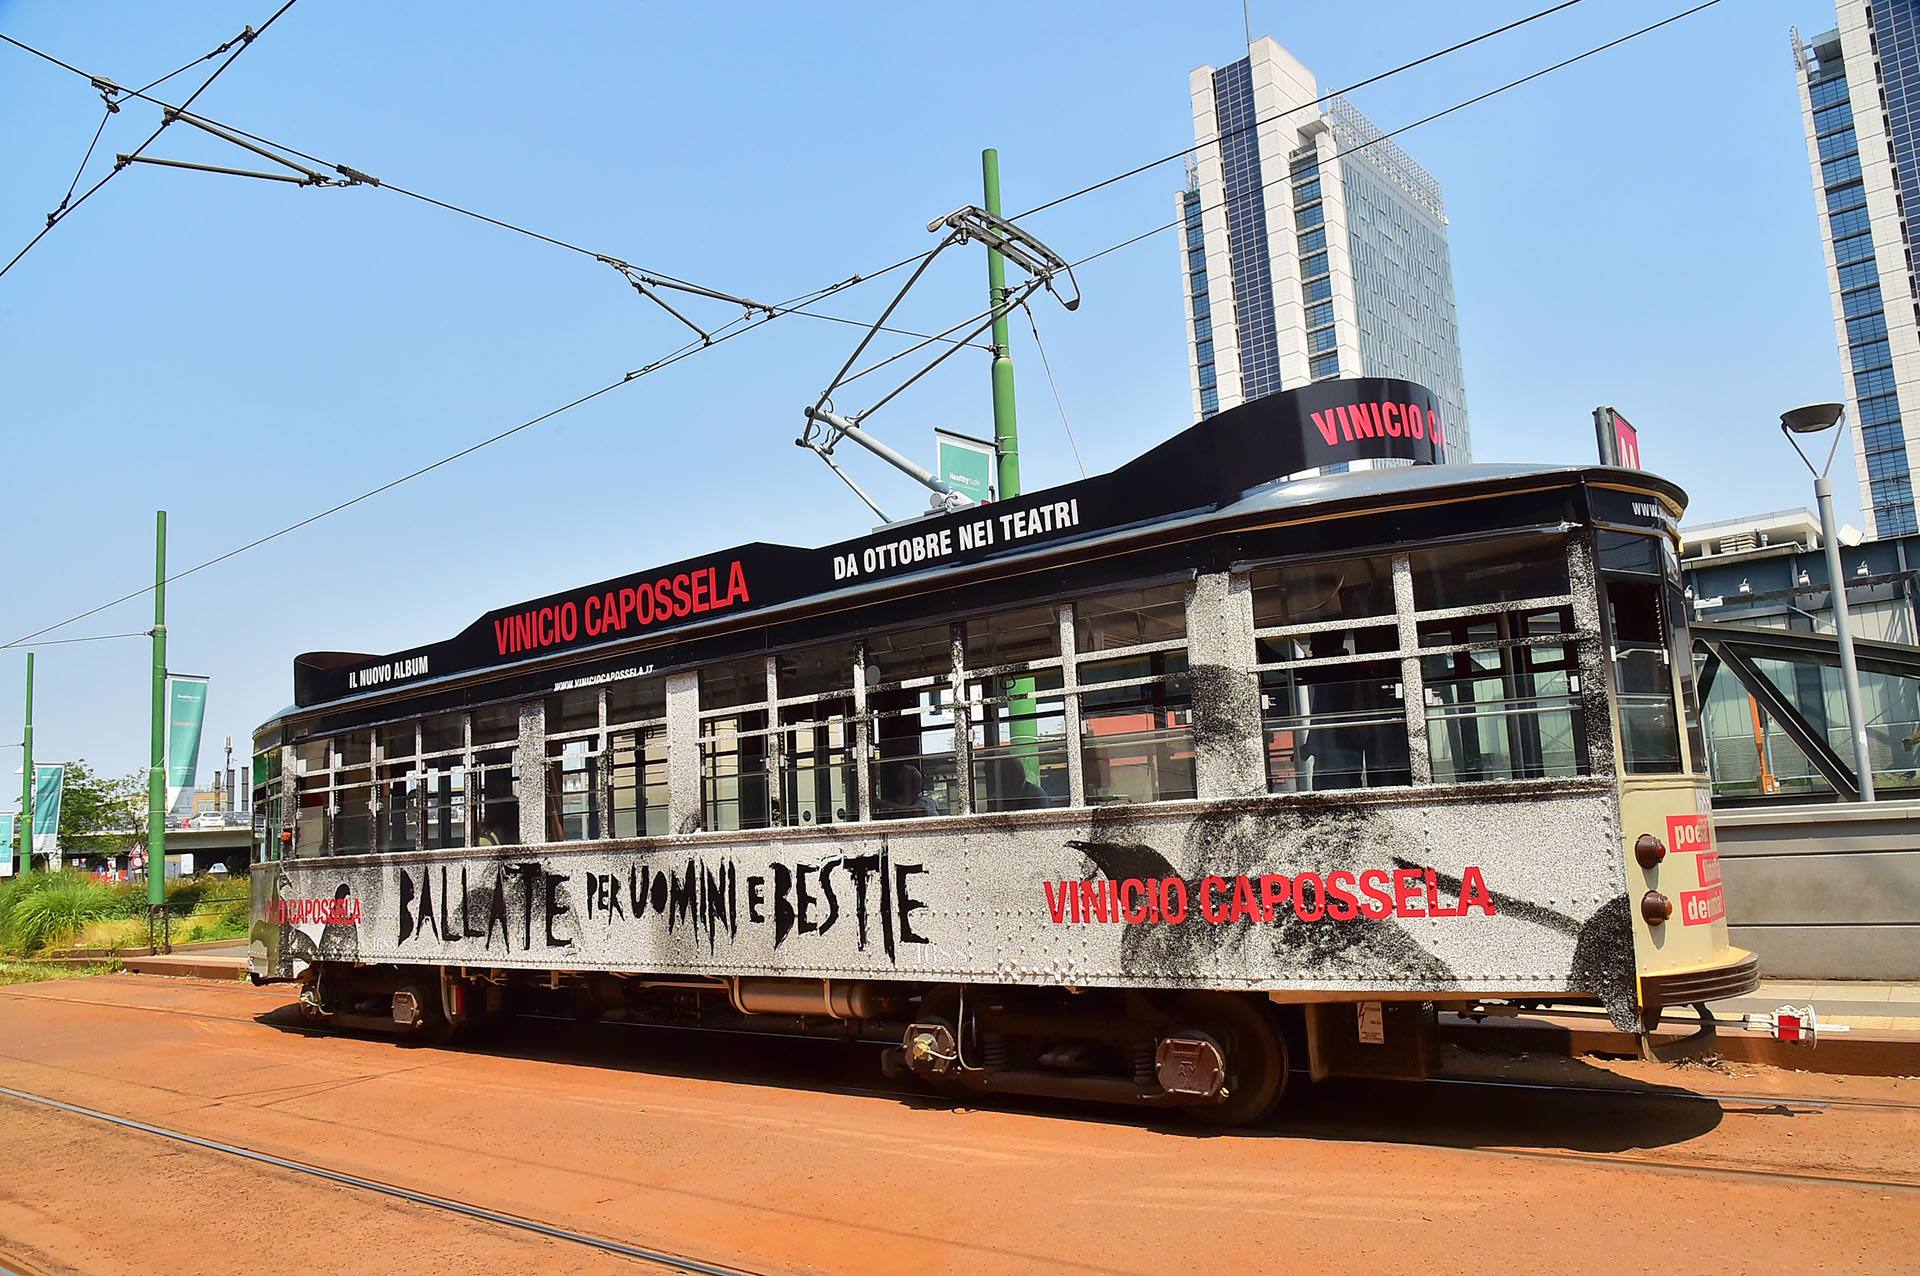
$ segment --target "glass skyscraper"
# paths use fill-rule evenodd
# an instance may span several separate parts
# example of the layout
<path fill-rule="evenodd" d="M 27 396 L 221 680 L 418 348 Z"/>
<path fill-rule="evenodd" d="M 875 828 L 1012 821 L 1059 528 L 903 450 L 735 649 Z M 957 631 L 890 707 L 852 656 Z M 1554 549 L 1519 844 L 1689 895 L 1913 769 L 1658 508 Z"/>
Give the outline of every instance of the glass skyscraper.
<path fill-rule="evenodd" d="M 1915 0 L 1837 0 L 1837 27 L 1809 39 L 1791 35 L 1818 214 L 1823 234 L 1837 338 L 1844 364 L 1856 467 L 1870 537 L 1910 534 L 1917 530 L 1912 474 L 1920 459 L 1920 290 L 1917 286 L 1908 214 L 1920 206 L 1920 27 Z"/>
<path fill-rule="evenodd" d="M 1420 382 L 1440 397 L 1448 417 L 1449 460 L 1468 460 L 1470 444 L 1444 208 L 1438 183 L 1349 103 L 1335 96 L 1322 103 L 1314 76 L 1275 41 L 1262 37 L 1243 59 L 1221 68 L 1201 67 L 1190 75 L 1197 152 L 1178 200 L 1184 231 L 1182 245 L 1194 411 L 1198 419 L 1294 385 L 1337 377 L 1388 376 Z"/>

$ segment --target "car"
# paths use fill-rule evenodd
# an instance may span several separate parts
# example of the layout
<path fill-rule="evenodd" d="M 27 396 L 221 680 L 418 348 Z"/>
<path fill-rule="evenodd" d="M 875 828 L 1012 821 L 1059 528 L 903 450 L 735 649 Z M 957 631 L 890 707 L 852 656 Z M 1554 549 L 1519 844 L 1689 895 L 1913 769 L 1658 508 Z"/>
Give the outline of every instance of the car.
<path fill-rule="evenodd" d="M 206 812 L 195 815 L 192 819 L 190 827 L 197 830 L 206 829 L 216 829 L 225 827 L 225 815 L 220 812 Z"/>

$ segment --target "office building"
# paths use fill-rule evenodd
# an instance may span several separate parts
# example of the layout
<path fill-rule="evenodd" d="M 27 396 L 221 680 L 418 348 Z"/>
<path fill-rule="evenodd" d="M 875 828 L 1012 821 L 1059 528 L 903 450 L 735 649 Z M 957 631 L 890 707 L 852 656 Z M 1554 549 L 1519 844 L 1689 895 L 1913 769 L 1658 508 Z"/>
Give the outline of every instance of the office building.
<path fill-rule="evenodd" d="M 1920 459 L 1920 290 L 1916 287 L 1909 213 L 1920 210 L 1920 21 L 1915 0 L 1838 0 L 1836 28 L 1805 40 L 1794 30 L 1792 46 L 1846 390 L 1856 467 L 1870 537 L 1909 535 L 1917 530 L 1912 474 Z"/>
<path fill-rule="evenodd" d="M 1309 381 L 1358 376 L 1392 376 L 1424 384 L 1442 400 L 1447 414 L 1449 460 L 1466 461 L 1471 453 L 1443 200 L 1438 182 L 1349 103 L 1336 95 L 1323 100 L 1312 72 L 1270 38 L 1261 38 L 1238 62 L 1193 70 L 1190 79 L 1197 153 L 1179 197 L 1192 391 L 1196 419 Z"/>

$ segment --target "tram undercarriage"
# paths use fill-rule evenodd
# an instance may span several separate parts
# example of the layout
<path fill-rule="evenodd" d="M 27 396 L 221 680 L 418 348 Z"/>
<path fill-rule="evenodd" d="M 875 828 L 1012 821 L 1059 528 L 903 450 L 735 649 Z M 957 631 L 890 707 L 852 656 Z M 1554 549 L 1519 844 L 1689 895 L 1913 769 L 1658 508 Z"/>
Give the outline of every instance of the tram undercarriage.
<path fill-rule="evenodd" d="M 1259 1120 L 1280 1106 L 1296 1065 L 1317 1079 L 1338 1073 L 1422 1079 L 1438 1066 L 1434 1002 L 1280 1004 L 1257 992 L 1037 987 L 761 977 L 714 977 L 462 968 L 321 961 L 302 973 L 299 1002 L 302 1018 L 313 1025 L 447 1045 L 526 1014 L 887 1044 L 880 1066 L 891 1077 L 914 1076 L 940 1093 L 1026 1096 L 1178 1110 L 1209 1125 L 1232 1126 Z"/>

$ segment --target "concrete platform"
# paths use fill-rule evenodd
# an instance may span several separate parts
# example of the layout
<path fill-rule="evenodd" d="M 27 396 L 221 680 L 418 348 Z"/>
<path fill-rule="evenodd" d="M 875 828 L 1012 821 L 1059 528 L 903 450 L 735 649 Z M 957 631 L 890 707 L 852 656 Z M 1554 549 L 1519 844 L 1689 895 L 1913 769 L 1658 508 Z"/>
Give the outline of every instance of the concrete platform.
<path fill-rule="evenodd" d="M 247 971 L 247 951 L 245 943 L 233 943 L 216 947 L 198 947 L 191 951 L 176 951 L 171 954 L 149 954 L 124 957 L 122 961 L 123 969 L 132 973 L 230 981 L 244 978 Z"/>

